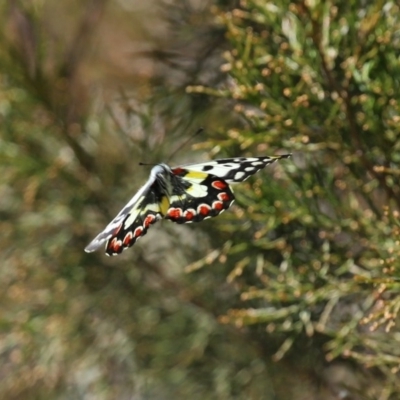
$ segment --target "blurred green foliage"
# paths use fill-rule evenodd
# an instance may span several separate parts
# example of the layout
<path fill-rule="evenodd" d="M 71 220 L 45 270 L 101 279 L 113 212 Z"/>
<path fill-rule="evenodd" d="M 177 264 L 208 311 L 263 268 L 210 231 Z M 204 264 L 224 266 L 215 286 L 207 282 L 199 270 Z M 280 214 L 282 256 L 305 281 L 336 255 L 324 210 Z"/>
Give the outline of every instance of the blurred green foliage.
<path fill-rule="evenodd" d="M 226 10 L 191 7 L 190 2 L 165 5 L 161 16 L 152 6 L 137 8 L 133 2 L 58 2 L 50 1 L 12 2 L 1 4 L 0 65 L 0 220 L 2 261 L 0 271 L 0 397 L 8 399 L 130 399 L 134 398 L 175 399 L 342 399 L 396 399 L 400 396 L 398 336 L 399 240 L 399 90 L 400 10 L 396 2 L 324 1 L 241 1 L 237 8 Z M 190 227 L 159 222 L 134 248 L 115 258 L 83 253 L 83 248 L 145 180 L 148 171 L 136 163 L 162 161 L 200 125 L 206 126 L 207 138 L 177 157 L 179 162 L 200 160 L 205 149 L 213 157 L 293 152 L 292 159 L 280 161 L 235 190 L 237 201 L 231 210 L 214 220 Z M 225 29 L 229 46 L 220 37 Z M 222 68 L 219 57 L 225 47 Z"/>
<path fill-rule="evenodd" d="M 231 101 L 234 109 L 244 122 L 243 128 L 229 130 L 225 146 L 239 146 L 242 151 L 268 152 L 269 148 L 293 151 L 293 163 L 280 163 L 268 184 L 260 177 L 248 186 L 249 191 L 241 189 L 237 197 L 242 208 L 225 227 L 233 237 L 225 258 L 235 264 L 228 278 L 237 284 L 244 305 L 229 311 L 220 321 L 241 326 L 263 324 L 268 332 L 281 334 L 284 340 L 274 359 L 281 359 L 300 337 L 322 335 L 327 361 L 340 357 L 353 359 L 365 367 L 377 367 L 387 379 L 384 399 L 393 390 L 393 399 L 398 397 L 400 389 L 395 376 L 400 366 L 400 354 L 397 349 L 399 299 L 399 173 L 396 168 L 400 143 L 399 84 L 399 6 L 393 2 L 378 2 L 367 4 L 360 2 L 288 2 L 242 1 L 240 8 L 219 15 L 220 20 L 226 27 L 232 49 L 225 53 L 226 62 L 222 67 L 231 77 L 229 85 L 218 90 L 194 85 L 189 92 L 206 93 Z M 238 217 L 245 219 L 246 223 L 234 222 Z"/>

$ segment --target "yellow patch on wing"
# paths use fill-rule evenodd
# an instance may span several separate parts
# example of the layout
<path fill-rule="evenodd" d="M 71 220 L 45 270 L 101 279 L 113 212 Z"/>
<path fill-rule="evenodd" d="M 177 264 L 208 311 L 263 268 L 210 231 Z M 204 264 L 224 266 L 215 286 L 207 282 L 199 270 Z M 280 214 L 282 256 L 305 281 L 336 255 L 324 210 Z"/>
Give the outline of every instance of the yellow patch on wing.
<path fill-rule="evenodd" d="M 127 229 L 130 225 L 134 223 L 140 213 L 140 208 L 134 208 L 128 213 L 130 214 L 129 216 L 124 223 L 124 229 Z M 143 196 L 138 199 L 138 203 L 142 202 L 144 198 L 144 196 Z"/>
<path fill-rule="evenodd" d="M 195 171 L 190 171 L 182 178 L 187 182 L 191 184 L 191 186 L 187 188 L 186 187 L 186 192 L 192 196 L 195 197 L 205 197 L 208 193 L 206 185 L 201 185 L 201 181 L 202 183 L 209 175 L 209 174 L 205 172 Z"/>
<path fill-rule="evenodd" d="M 207 178 L 208 174 L 204 172 L 194 171 L 189 170 L 189 171 L 185 176 L 184 178 L 191 181 L 201 181 Z"/>
<path fill-rule="evenodd" d="M 124 224 L 124 228 L 126 229 L 135 222 L 139 215 L 148 211 L 151 211 L 155 213 L 159 213 L 160 212 L 160 208 L 158 204 L 147 204 L 144 208 L 139 207 L 133 208 L 130 212 L 129 216 L 126 220 Z M 142 202 L 144 198 L 144 196 L 140 198 L 139 197 L 138 203 Z"/>
<path fill-rule="evenodd" d="M 170 206 L 170 202 L 167 196 L 163 196 L 161 201 L 160 204 L 160 210 L 162 215 L 166 215 L 167 212 Z"/>

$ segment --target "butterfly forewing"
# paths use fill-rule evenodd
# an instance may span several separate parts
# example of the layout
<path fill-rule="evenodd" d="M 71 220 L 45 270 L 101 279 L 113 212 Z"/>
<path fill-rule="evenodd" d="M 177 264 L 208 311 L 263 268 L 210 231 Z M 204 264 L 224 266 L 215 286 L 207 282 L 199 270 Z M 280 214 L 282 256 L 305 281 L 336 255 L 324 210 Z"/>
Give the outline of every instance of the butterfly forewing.
<path fill-rule="evenodd" d="M 290 156 L 290 154 L 278 156 L 249 157 L 251 158 L 242 157 L 221 159 L 199 164 L 186 165 L 185 168 L 191 171 L 205 172 L 223 179 L 229 184 L 241 182 L 245 180 L 266 166 L 282 158 L 286 158 Z"/>

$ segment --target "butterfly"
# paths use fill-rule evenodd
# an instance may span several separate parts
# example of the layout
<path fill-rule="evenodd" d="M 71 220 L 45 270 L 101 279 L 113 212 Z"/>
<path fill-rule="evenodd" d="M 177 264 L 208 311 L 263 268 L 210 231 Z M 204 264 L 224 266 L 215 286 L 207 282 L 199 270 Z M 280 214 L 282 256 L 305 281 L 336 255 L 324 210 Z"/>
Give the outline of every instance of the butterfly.
<path fill-rule="evenodd" d="M 291 154 L 274 156 L 225 158 L 202 163 L 185 165 L 172 168 L 163 163 L 154 166 L 151 171 L 149 179 L 138 191 L 113 220 L 92 241 L 84 250 L 89 253 L 95 251 L 105 243 L 105 250 L 107 255 L 117 255 L 127 248 L 132 246 L 137 240 L 146 234 L 150 226 L 161 219 L 167 219 L 179 224 L 185 223 L 198 222 L 218 215 L 230 207 L 235 198 L 230 185 L 243 181 L 266 166 L 282 158 L 289 158 Z"/>

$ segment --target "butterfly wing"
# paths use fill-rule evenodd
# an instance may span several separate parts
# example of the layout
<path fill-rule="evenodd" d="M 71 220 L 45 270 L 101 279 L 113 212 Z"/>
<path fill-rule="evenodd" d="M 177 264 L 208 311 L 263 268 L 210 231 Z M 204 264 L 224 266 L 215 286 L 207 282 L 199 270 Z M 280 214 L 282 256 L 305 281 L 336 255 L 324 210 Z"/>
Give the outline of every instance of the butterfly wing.
<path fill-rule="evenodd" d="M 154 223 L 161 218 L 160 208 L 160 204 L 152 187 L 155 181 L 152 176 L 146 183 L 125 206 L 119 213 L 107 226 L 101 233 L 99 233 L 85 249 L 86 252 L 92 252 L 96 250 L 106 242 L 106 255 L 112 255 L 119 254 L 126 248 L 131 246 L 141 237 L 145 235 L 150 225 Z"/>
<path fill-rule="evenodd" d="M 205 172 L 190 171 L 187 169 L 179 167 L 171 170 L 175 177 L 175 182 L 173 195 L 169 197 L 170 206 L 166 213 L 165 218 L 177 223 L 182 223 L 199 222 L 205 219 L 217 216 L 225 210 L 228 209 L 234 200 L 234 196 L 232 190 L 224 180 Z"/>
<path fill-rule="evenodd" d="M 192 164 L 174 168 L 171 169 L 172 174 L 176 177 L 175 192 L 169 199 L 170 203 L 170 207 L 167 212 L 165 218 L 178 223 L 198 222 L 204 219 L 217 216 L 225 210 L 228 209 L 235 199 L 233 192 L 229 185 L 235 183 L 243 181 L 266 166 L 282 158 L 290 157 L 290 153 L 285 155 L 277 156 L 252 157 L 250 158 L 242 157 L 221 159 L 198 164 Z"/>
<path fill-rule="evenodd" d="M 251 157 L 241 157 L 220 159 L 198 164 L 185 165 L 183 168 L 187 169 L 191 171 L 205 172 L 220 178 L 229 184 L 240 182 L 245 180 L 268 165 L 280 159 L 290 157 L 292 154 L 284 154 L 286 155 L 273 156 Z"/>

